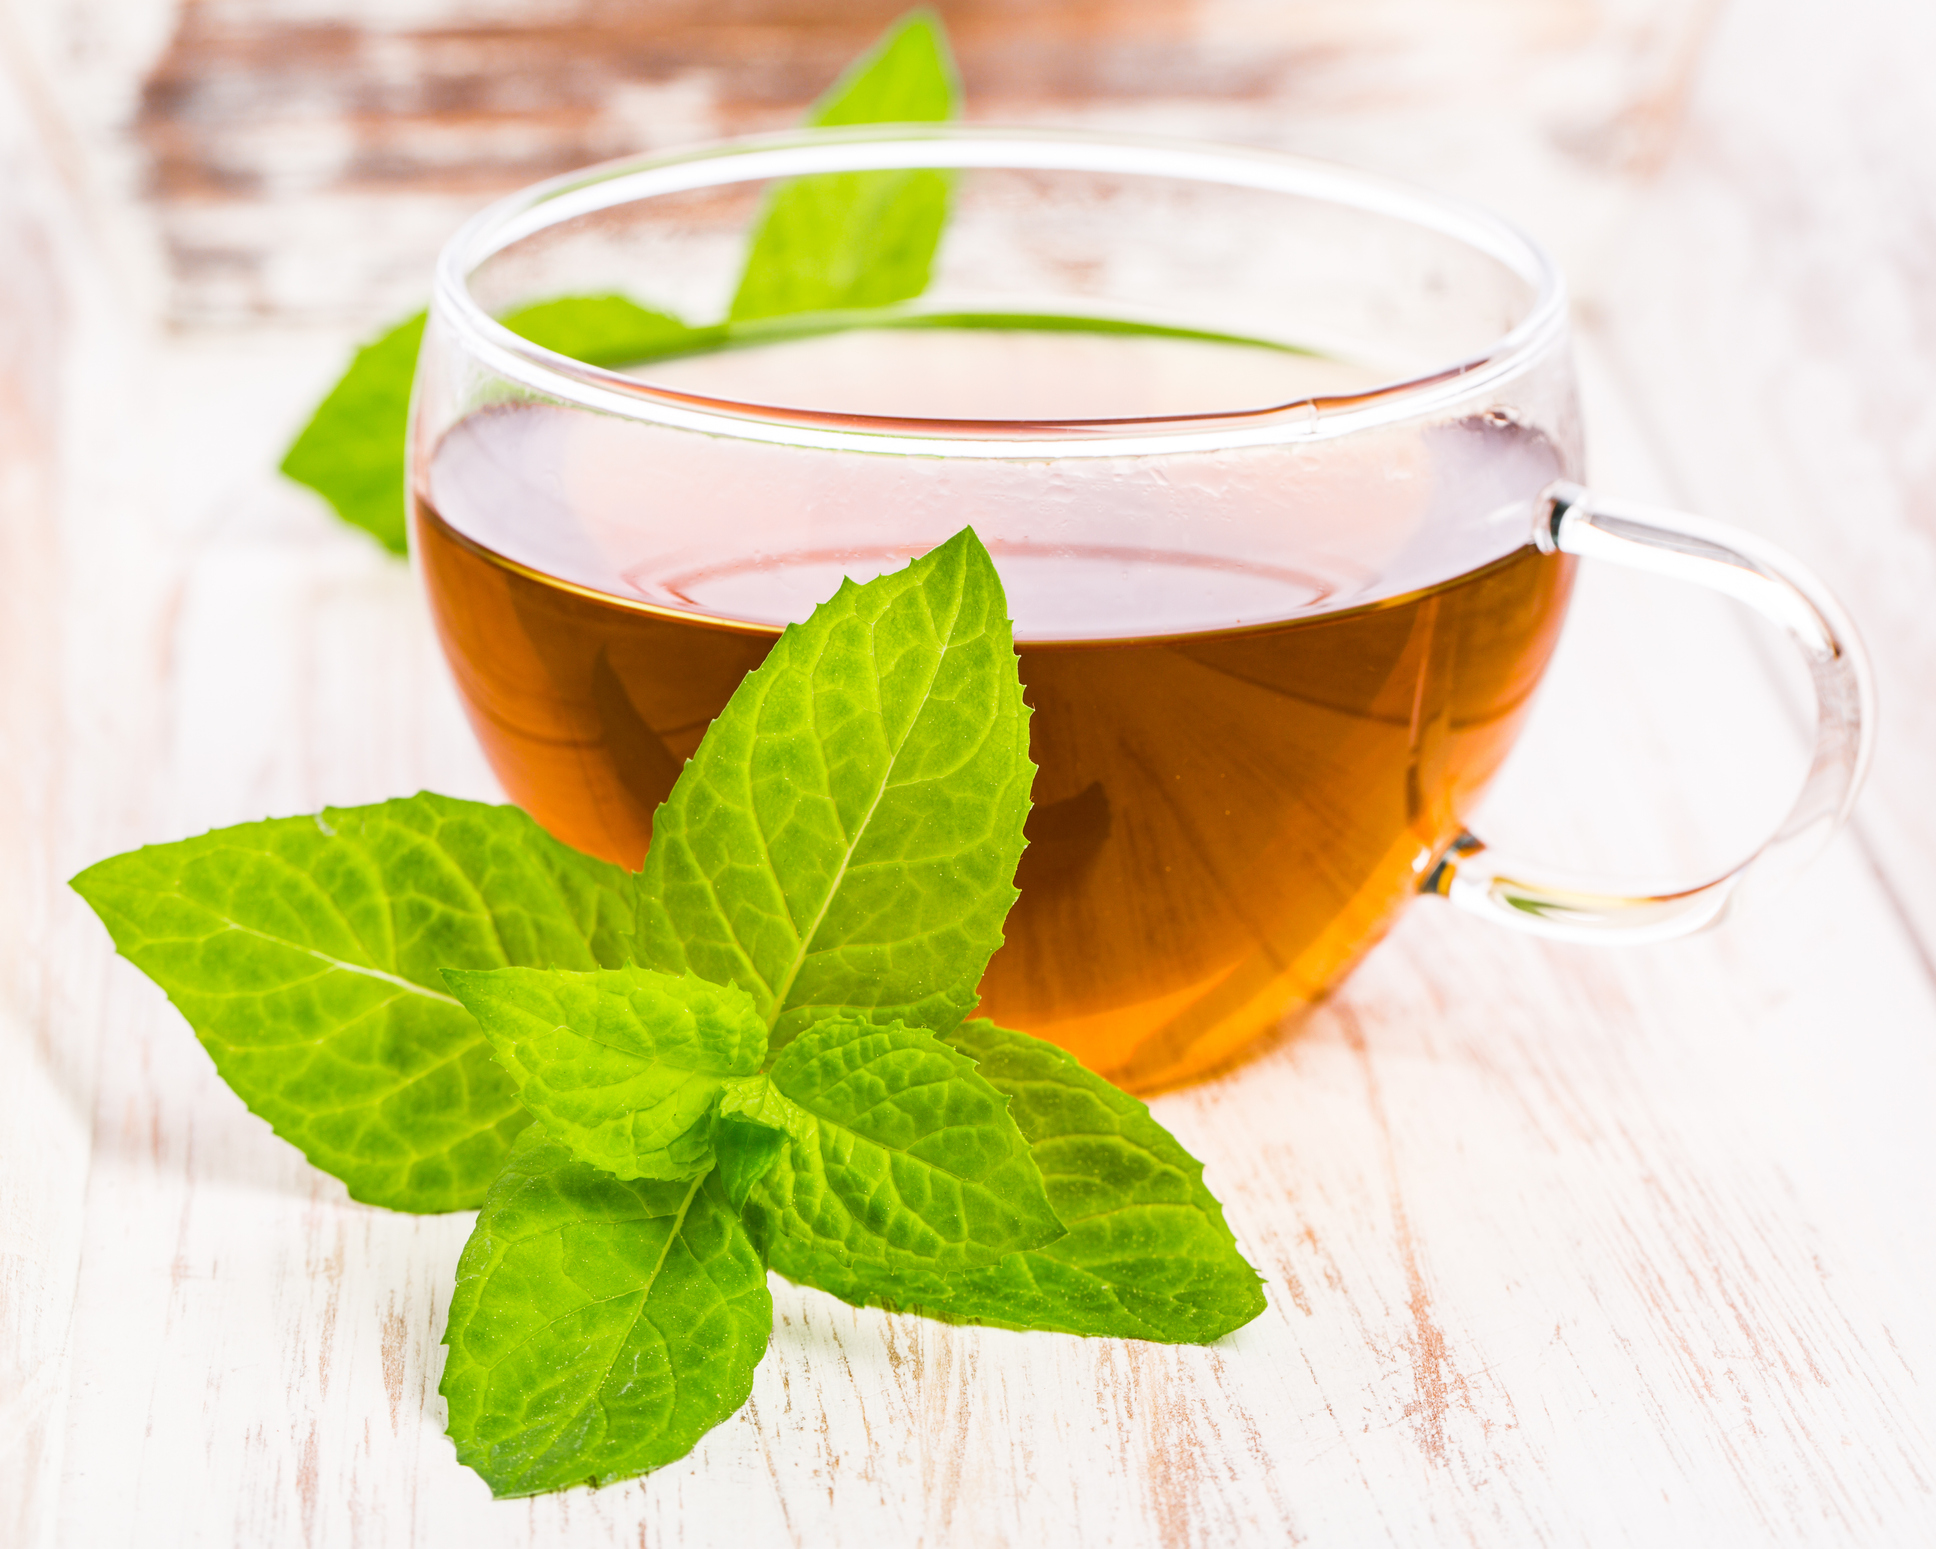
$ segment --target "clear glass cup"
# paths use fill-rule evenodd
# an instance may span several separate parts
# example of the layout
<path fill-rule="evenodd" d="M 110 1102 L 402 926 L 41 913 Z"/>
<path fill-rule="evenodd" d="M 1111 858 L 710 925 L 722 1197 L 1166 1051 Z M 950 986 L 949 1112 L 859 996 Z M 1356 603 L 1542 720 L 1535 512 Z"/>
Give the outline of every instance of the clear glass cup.
<path fill-rule="evenodd" d="M 1512 927 L 1584 941 L 1655 940 L 1710 924 L 1748 876 L 1812 850 L 1847 812 L 1868 757 L 1872 688 L 1855 636 L 1834 600 L 1788 555 L 1714 522 L 1605 499 L 1579 487 L 1581 436 L 1561 278 L 1537 246 L 1488 213 L 1382 179 L 1283 156 L 1118 136 L 905 126 L 777 136 L 613 163 L 507 198 L 468 223 L 443 254 L 418 372 L 411 438 L 412 547 L 470 720 L 508 794 L 564 840 L 632 866 L 645 854 L 653 809 L 744 672 L 844 574 L 866 580 L 973 524 L 1009 589 L 1039 768 L 1018 906 L 982 987 L 985 1013 L 1053 1040 L 1124 1085 L 1148 1090 L 1208 1071 L 1335 984 L 1415 895 L 1432 893 Z M 1563 621 L 1576 556 L 1630 565 L 1728 592 L 1782 624 L 1810 661 L 1820 704 L 1815 758 L 1797 806 L 1763 848 L 1725 876 L 1663 896 L 1564 886 L 1486 849 L 1462 824 L 1515 738 Z M 725 316 L 750 229 L 770 188 L 793 177 L 946 168 L 953 207 L 927 290 L 890 313 L 618 370 L 530 344 L 494 319 L 560 295 L 623 293 L 702 325 Z"/>

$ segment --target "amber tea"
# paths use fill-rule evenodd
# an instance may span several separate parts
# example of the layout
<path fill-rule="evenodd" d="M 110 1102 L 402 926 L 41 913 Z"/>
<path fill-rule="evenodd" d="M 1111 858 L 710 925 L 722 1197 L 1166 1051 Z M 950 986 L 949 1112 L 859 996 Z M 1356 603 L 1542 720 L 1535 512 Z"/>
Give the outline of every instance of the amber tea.
<path fill-rule="evenodd" d="M 508 794 L 567 842 L 632 867 L 645 855 L 653 812 L 714 716 L 778 632 L 849 576 L 879 574 L 972 522 L 995 558 L 1011 600 L 1039 767 L 1016 908 L 981 989 L 986 1014 L 1067 1046 L 1092 1067 L 1132 1087 L 1160 1086 L 1217 1065 L 1287 1010 L 1322 993 L 1391 922 L 1504 758 L 1555 642 L 1568 595 L 1571 563 L 1524 543 L 1532 496 L 1561 470 L 1560 454 L 1538 433 L 1486 416 L 1308 450 L 1098 460 L 1057 469 L 1005 460 L 936 464 L 668 435 L 650 427 L 531 405 L 484 409 L 453 426 L 419 478 L 414 539 L 434 614 L 470 717 Z M 1349 388 L 1367 374 L 1336 362 L 1174 340 L 932 331 L 861 332 L 656 366 L 655 384 L 847 413 L 1102 419 L 1163 413 L 1179 400 Z"/>

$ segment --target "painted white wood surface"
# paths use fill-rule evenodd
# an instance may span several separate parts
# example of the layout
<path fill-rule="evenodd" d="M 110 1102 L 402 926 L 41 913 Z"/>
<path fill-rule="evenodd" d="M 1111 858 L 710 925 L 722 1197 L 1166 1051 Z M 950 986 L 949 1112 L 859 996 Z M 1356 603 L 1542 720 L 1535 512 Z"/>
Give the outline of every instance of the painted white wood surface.
<path fill-rule="evenodd" d="M 1743 0 L 1720 17 L 1655 166 L 1577 181 L 1520 142 L 1498 187 L 1477 152 L 1444 180 L 1593 236 L 1577 256 L 1592 302 L 1582 343 L 1597 480 L 1766 528 L 1819 564 L 1854 603 L 1884 666 L 1891 734 L 1860 824 L 1794 888 L 1701 940 L 1612 954 L 1545 946 L 1421 904 L 1330 1006 L 1242 1070 L 1155 1105 L 1198 1155 L 1270 1288 L 1270 1311 L 1219 1346 L 1192 1350 L 958 1329 L 866 1312 L 775 1282 L 778 1325 L 750 1404 L 683 1461 L 639 1483 L 502 1506 L 451 1459 L 434 1393 L 449 1280 L 468 1220 L 402 1218 L 355 1205 L 240 1107 L 163 999 L 123 963 L 59 879 L 102 853 L 231 821 L 429 788 L 493 794 L 444 682 L 409 577 L 265 470 L 335 363 L 344 334 L 291 328 L 154 338 L 100 253 L 115 251 L 112 185 L 63 145 L 58 94 L 1 85 L 0 449 L 8 605 L 1 613 L 0 898 L 0 1545 L 46 1546 L 1201 1544 L 1917 1544 L 1936 1541 L 1936 1344 L 1924 1303 L 1936 1276 L 1936 913 L 1929 901 L 1930 647 L 1929 336 L 1917 328 L 1936 227 L 1930 107 L 1864 85 L 1910 56 L 1920 12 L 1877 0 L 1841 10 L 1833 48 L 1822 8 Z M 1802 769 L 1791 672 L 1760 627 L 1661 583 L 1589 576 L 1533 729 L 1483 816 L 1486 832 L 1559 863 L 1694 875 L 1732 859 L 1779 811 Z M 1310 120 L 1361 162 L 1402 157 L 1408 117 Z"/>

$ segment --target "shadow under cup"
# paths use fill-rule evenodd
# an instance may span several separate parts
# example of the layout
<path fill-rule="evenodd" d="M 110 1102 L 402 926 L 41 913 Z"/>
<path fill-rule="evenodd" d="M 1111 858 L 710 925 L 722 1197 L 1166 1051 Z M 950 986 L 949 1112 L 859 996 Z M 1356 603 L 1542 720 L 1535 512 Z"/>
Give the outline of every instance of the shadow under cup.
<path fill-rule="evenodd" d="M 1039 770 L 1008 938 L 982 981 L 983 1014 L 1057 1042 L 1118 1083 L 1149 1090 L 1211 1069 L 1332 986 L 1417 892 L 1510 748 L 1558 636 L 1573 564 L 1530 543 L 1543 489 L 1578 472 L 1579 432 L 1559 284 L 1542 254 L 1500 222 L 1405 188 L 1288 158 L 1100 137 L 900 130 L 784 137 L 611 166 L 532 191 L 484 213 L 447 250 L 421 361 L 412 434 L 412 540 L 436 624 L 469 716 L 506 793 L 563 840 L 631 867 L 646 853 L 652 815 L 713 717 L 778 634 L 848 576 L 881 574 L 971 524 L 993 554 L 1011 601 Z M 947 167 L 953 207 L 928 287 L 894 317 L 607 371 L 515 339 L 489 317 L 558 295 L 620 293 L 692 320 L 722 318 L 766 189 L 794 175 Z"/>

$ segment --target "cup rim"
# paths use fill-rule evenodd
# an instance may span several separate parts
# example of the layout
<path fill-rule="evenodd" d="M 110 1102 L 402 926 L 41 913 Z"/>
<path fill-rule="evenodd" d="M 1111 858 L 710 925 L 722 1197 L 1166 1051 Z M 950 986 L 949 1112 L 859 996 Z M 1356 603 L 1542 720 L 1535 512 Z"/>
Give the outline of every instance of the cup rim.
<path fill-rule="evenodd" d="M 1390 177 L 1277 151 L 1128 133 L 950 124 L 903 124 L 803 130 L 719 140 L 671 152 L 623 157 L 554 177 L 497 200 L 469 219 L 444 245 L 435 268 L 432 314 L 470 355 L 503 377 L 547 398 L 628 419 L 729 438 L 835 450 L 948 457 L 1106 457 L 1213 450 L 1331 438 L 1434 412 L 1510 376 L 1565 333 L 1567 300 L 1563 278 L 1549 253 L 1513 223 L 1480 206 Z M 711 398 L 659 386 L 561 354 L 519 336 L 487 313 L 471 292 L 468 278 L 482 263 L 520 241 L 575 218 L 666 194 L 815 173 L 938 167 L 1117 173 L 1182 179 L 1316 199 L 1425 226 L 1490 256 L 1532 286 L 1533 301 L 1512 328 L 1478 351 L 1428 372 L 1354 394 L 1310 398 L 1248 411 L 1100 421 L 959 421 L 845 414 Z"/>

